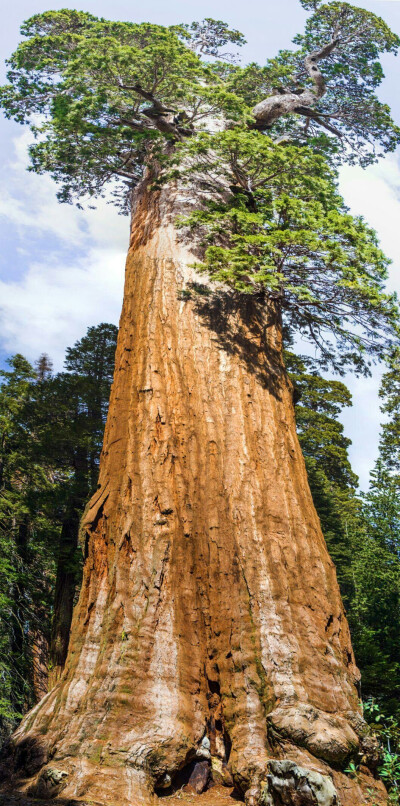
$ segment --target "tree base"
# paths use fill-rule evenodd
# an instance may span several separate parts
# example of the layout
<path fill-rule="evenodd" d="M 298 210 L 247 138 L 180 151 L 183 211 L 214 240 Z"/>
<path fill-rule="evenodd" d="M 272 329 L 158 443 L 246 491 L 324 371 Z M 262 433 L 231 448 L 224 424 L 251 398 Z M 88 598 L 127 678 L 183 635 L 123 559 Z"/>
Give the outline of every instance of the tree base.
<path fill-rule="evenodd" d="M 388 806 L 387 793 L 381 781 L 375 778 L 366 767 L 361 766 L 355 778 L 333 769 L 325 762 L 315 758 L 308 751 L 289 744 L 280 746 L 279 758 L 271 759 L 266 764 L 265 774 L 244 792 L 234 788 L 231 783 L 222 784 L 219 770 L 209 763 L 209 774 L 205 781 L 192 773 L 206 761 L 192 762 L 178 772 L 169 786 L 153 789 L 150 777 L 142 770 L 118 766 L 100 766 L 85 759 L 58 759 L 45 766 L 32 778 L 10 780 L 2 791 L 11 793 L 0 795 L 0 806 L 39 806 L 50 801 L 60 806 L 141 806 L 179 806 L 186 802 L 200 806 L 222 806 L 242 802 L 249 806 Z"/>

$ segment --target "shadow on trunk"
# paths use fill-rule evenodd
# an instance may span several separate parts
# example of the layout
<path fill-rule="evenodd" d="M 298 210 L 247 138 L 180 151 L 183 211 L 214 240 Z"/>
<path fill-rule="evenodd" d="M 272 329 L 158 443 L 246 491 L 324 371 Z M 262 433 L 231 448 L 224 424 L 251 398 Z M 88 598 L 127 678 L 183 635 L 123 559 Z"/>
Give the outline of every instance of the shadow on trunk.
<path fill-rule="evenodd" d="M 273 301 L 267 301 L 263 291 L 256 295 L 240 295 L 231 291 L 213 290 L 206 284 L 192 282 L 179 294 L 182 300 L 191 300 L 194 304 L 195 310 L 205 326 L 215 334 L 217 343 L 220 350 L 238 358 L 245 365 L 246 369 L 255 375 L 260 384 L 277 399 L 281 399 L 282 382 L 285 372 L 282 360 L 281 316 L 278 304 Z"/>

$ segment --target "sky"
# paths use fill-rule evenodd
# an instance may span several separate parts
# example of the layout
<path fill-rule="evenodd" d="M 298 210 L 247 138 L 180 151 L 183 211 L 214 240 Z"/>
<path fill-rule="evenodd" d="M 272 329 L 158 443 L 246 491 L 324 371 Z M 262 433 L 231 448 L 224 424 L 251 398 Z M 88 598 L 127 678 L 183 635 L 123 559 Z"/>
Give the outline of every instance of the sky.
<path fill-rule="evenodd" d="M 94 211 L 83 211 L 56 201 L 56 185 L 50 178 L 27 172 L 27 150 L 30 140 L 28 129 L 0 117 L 0 365 L 14 352 L 21 352 L 32 362 L 43 352 L 47 352 L 53 360 L 56 369 L 61 369 L 66 348 L 83 336 L 88 326 L 104 322 L 118 323 L 122 301 L 124 266 L 129 230 L 129 221 L 103 200 Z M 224 20 L 244 33 L 248 43 L 241 51 L 243 60 L 263 62 L 280 48 L 289 47 L 294 34 L 301 30 L 306 16 L 298 0 L 164 0 L 91 0 L 70 3 L 66 0 L 15 0 L 3 9 L 0 33 L 0 82 L 5 80 L 4 61 L 19 43 L 19 25 L 24 19 L 47 9 L 75 8 L 113 19 L 169 24 L 199 20 L 208 16 Z M 393 262 L 390 271 L 389 289 L 400 291 L 400 154 L 396 154 L 367 169 L 344 167 L 341 172 L 341 190 L 353 213 L 361 215 L 377 230 L 383 249 Z M 367 487 L 369 473 L 377 456 L 380 420 L 378 393 L 382 368 L 377 366 L 369 379 L 357 379 L 348 374 L 345 381 L 353 393 L 353 407 L 342 416 L 346 434 L 352 440 L 351 459 L 363 489 Z M 400 57 L 388 56 L 383 61 L 386 77 L 379 93 L 381 99 L 391 105 L 395 119 L 400 123 Z M 395 32 L 400 33 L 400 0 L 353 0 L 353 5 L 359 5 L 382 16 Z"/>

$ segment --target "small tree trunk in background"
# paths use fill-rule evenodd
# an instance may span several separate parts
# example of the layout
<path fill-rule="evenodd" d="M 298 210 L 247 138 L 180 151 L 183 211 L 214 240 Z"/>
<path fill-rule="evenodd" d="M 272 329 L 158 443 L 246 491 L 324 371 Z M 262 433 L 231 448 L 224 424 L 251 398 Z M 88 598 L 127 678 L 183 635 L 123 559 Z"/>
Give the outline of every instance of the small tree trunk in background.
<path fill-rule="evenodd" d="M 13 690 L 13 704 L 17 712 L 22 710 L 23 714 L 32 704 L 32 700 L 28 693 L 28 687 L 22 688 L 23 680 L 33 680 L 33 668 L 30 643 L 26 626 L 28 604 L 26 590 L 26 576 L 29 560 L 29 525 L 28 516 L 23 516 L 18 524 L 14 519 L 13 528 L 15 536 L 16 555 L 19 561 L 17 577 L 12 590 L 11 627 L 11 636 L 10 649 L 15 671 Z"/>
<path fill-rule="evenodd" d="M 357 690 L 359 679 L 332 561 L 328 555 L 309 490 L 304 462 L 296 435 L 291 388 L 283 365 L 279 312 L 253 296 L 240 300 L 203 284 L 194 295 L 191 283 L 203 283 L 191 267 L 195 255 L 174 228 L 174 219 L 195 201 L 195 189 L 150 191 L 145 181 L 138 193 L 133 223 L 115 371 L 98 487 L 85 516 L 86 539 L 83 587 L 74 615 L 66 668 L 56 687 L 24 721 L 15 736 L 16 758 L 32 753 L 24 771 L 32 775 L 51 754 L 50 766 L 66 772 L 62 797 L 79 797 L 118 806 L 153 802 L 153 793 L 190 775 L 195 757 L 207 761 L 207 734 L 213 765 L 227 781 L 231 775 L 249 803 L 257 803 L 269 775 L 269 793 L 263 803 L 314 804 L 352 806 L 363 803 L 369 786 L 377 804 L 385 802 L 384 790 L 364 768 L 356 780 L 342 771 L 360 749 L 364 730 Z"/>
<path fill-rule="evenodd" d="M 50 644 L 50 686 L 54 685 L 62 674 L 67 657 L 73 610 L 79 577 L 78 572 L 79 568 L 78 545 L 79 525 L 83 507 L 89 496 L 88 480 L 89 476 L 89 459 L 85 448 L 80 444 L 73 452 L 72 466 L 74 470 L 73 488 L 69 499 L 66 503 L 66 510 L 60 533 L 54 600 L 54 608 Z M 79 418 L 80 413 L 76 412 L 76 422 Z"/>
<path fill-rule="evenodd" d="M 50 648 L 50 684 L 55 685 L 63 670 L 67 656 L 75 593 L 77 582 L 76 556 L 79 526 L 79 513 L 75 511 L 63 520 L 61 531 L 56 576 L 56 581 L 54 599 L 54 612 L 52 626 Z"/>

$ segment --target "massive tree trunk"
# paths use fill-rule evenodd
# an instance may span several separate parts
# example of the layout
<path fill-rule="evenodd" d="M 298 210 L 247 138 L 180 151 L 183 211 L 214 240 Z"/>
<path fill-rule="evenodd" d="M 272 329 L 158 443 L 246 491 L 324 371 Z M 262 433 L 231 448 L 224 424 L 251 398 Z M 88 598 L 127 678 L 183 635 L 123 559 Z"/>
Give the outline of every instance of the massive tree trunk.
<path fill-rule="evenodd" d="M 357 780 L 342 771 L 359 750 L 364 728 L 357 691 L 358 676 L 333 564 L 329 558 L 311 497 L 295 427 L 291 388 L 282 362 L 279 312 L 253 296 L 242 300 L 208 286 L 191 268 L 195 254 L 174 227 L 175 217 L 193 203 L 189 192 L 167 187 L 155 192 L 146 180 L 137 193 L 114 378 L 98 488 L 85 515 L 86 557 L 82 590 L 74 615 L 66 668 L 59 683 L 25 719 L 14 738 L 16 769 L 30 776 L 41 767 L 30 790 L 121 806 L 153 802 L 153 793 L 188 778 L 196 758 L 212 764 L 214 776 L 228 783 L 230 775 L 249 803 L 276 804 L 345 805 L 364 803 L 368 785 L 375 792 L 375 803 L 385 803 L 384 790 L 363 767 Z"/>

